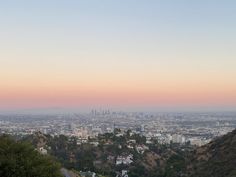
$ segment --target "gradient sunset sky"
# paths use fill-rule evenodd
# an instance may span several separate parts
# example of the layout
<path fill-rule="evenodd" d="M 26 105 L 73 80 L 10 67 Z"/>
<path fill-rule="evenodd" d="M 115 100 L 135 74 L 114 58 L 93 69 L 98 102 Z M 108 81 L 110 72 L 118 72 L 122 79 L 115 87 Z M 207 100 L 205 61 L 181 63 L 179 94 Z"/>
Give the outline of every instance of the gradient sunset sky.
<path fill-rule="evenodd" d="M 0 1 L 0 110 L 15 109 L 48 108 L 52 107 L 71 108 L 86 108 L 101 107 L 119 109 L 143 109 L 150 108 L 154 110 L 178 108 L 185 109 L 200 109 L 205 108 L 234 110 L 236 106 L 236 0 L 198 0 L 194 1 L 186 0 L 73 0 L 41 0 L 37 1 L 27 0 L 19 1 Z"/>

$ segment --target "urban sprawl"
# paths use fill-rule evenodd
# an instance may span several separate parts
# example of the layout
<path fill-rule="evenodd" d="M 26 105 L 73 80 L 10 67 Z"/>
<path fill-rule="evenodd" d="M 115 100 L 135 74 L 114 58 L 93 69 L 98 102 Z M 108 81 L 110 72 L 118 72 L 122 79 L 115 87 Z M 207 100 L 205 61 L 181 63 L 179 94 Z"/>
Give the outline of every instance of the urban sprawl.
<path fill-rule="evenodd" d="M 88 142 L 89 138 L 94 138 L 101 134 L 114 132 L 115 129 L 121 129 L 121 134 L 128 130 L 132 132 L 146 137 L 147 144 L 151 144 L 153 139 L 157 139 L 158 143 L 164 144 L 177 143 L 182 144 L 189 143 L 192 145 L 200 146 L 206 144 L 216 137 L 227 133 L 236 128 L 236 113 L 229 112 L 213 113 L 159 113 L 137 112 L 117 112 L 109 110 L 94 109 L 89 113 L 82 114 L 78 113 L 68 114 L 50 114 L 46 115 L 44 114 L 40 115 L 30 114 L 19 114 L 9 115 L 11 114 L 0 115 L 0 134 L 27 135 L 32 134 L 36 132 L 40 132 L 44 134 L 50 134 L 51 136 L 64 135 L 77 138 L 77 143 L 79 144 Z"/>

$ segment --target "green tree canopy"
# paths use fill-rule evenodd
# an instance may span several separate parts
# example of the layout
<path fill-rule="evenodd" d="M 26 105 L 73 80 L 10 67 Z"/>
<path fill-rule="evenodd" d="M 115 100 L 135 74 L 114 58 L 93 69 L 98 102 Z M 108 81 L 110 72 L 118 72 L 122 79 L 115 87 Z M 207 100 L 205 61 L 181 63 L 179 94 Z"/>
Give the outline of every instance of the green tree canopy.
<path fill-rule="evenodd" d="M 49 157 L 48 156 L 44 156 L 38 153 L 30 144 L 21 142 L 17 142 L 7 136 L 0 136 L 0 176 L 5 177 L 60 177 L 62 176 L 60 172 L 60 166 Z"/>

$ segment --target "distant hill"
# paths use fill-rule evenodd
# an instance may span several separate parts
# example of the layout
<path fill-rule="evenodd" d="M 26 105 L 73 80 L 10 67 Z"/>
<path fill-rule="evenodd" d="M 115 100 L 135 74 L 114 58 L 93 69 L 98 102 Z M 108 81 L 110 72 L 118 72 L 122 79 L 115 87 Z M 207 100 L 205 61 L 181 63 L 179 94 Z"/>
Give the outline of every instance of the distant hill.
<path fill-rule="evenodd" d="M 196 149 L 190 156 L 187 161 L 188 161 L 187 172 L 188 172 L 187 176 L 190 177 L 236 177 L 236 130 L 235 130 L 231 132 L 210 142 L 210 143 Z"/>

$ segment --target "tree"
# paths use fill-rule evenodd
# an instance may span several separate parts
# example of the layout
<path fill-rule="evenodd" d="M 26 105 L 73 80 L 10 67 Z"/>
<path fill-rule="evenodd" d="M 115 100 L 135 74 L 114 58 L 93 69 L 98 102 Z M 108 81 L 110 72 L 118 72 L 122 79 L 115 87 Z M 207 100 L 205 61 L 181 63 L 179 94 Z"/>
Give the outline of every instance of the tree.
<path fill-rule="evenodd" d="M 1 136 L 0 139 L 0 176 L 9 177 L 62 177 L 61 173 L 60 172 L 60 166 L 59 164 L 55 162 L 48 156 L 44 156 L 38 153 L 30 144 L 23 142 L 17 142 L 7 136 Z"/>

